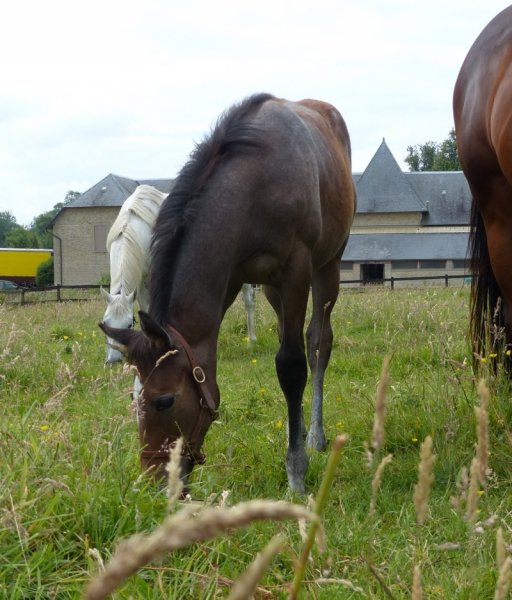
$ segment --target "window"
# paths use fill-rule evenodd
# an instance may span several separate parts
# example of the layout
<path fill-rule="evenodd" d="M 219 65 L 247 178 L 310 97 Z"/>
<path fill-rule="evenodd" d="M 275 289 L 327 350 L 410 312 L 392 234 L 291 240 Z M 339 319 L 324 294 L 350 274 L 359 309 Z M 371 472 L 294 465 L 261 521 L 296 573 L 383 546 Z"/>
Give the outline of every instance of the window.
<path fill-rule="evenodd" d="M 94 251 L 97 253 L 107 253 L 106 243 L 108 230 L 106 225 L 94 225 Z"/>
<path fill-rule="evenodd" d="M 341 270 L 344 271 L 352 271 L 353 269 L 353 262 L 349 261 L 343 261 L 342 259 L 341 264 Z"/>
<path fill-rule="evenodd" d="M 392 262 L 392 266 L 393 270 L 416 270 L 418 267 L 418 261 L 414 260 L 398 260 Z"/>
<path fill-rule="evenodd" d="M 420 261 L 420 268 L 423 269 L 446 269 L 446 261 L 444 260 L 428 260 L 424 261 Z"/>

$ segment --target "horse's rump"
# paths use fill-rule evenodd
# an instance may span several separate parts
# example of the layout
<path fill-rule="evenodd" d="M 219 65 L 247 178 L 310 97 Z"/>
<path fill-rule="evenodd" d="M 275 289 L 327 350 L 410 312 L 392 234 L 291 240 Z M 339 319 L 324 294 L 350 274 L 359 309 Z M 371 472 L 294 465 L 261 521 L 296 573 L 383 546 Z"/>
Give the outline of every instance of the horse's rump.
<path fill-rule="evenodd" d="M 500 329 L 504 326 L 508 331 L 506 341 L 510 342 L 512 323 L 507 315 L 512 299 L 512 271 L 509 248 L 512 236 L 512 6 L 496 16 L 479 35 L 466 56 L 455 85 L 453 103 L 459 158 L 473 195 L 469 250 L 472 276 L 470 318 L 470 334 L 475 355 L 483 356 L 489 352 L 501 336 Z"/>

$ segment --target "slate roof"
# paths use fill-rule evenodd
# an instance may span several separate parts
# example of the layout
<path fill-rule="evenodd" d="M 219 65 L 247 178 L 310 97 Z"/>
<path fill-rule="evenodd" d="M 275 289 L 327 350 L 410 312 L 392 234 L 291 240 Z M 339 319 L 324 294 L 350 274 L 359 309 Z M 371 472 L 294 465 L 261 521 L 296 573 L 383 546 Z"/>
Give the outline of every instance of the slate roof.
<path fill-rule="evenodd" d="M 468 183 L 462 171 L 434 172 L 402 172 L 384 140 L 363 173 L 354 173 L 353 177 L 356 187 L 358 198 L 357 214 L 372 213 L 422 212 L 421 224 L 427 226 L 468 225 L 470 220 L 471 196 Z"/>
<path fill-rule="evenodd" d="M 469 225 L 471 208 L 471 193 L 466 179 L 462 171 L 452 172 L 412 172 L 403 174 L 419 196 L 424 202 L 428 211 L 423 214 L 421 224 L 425 226 L 444 225 Z"/>
<path fill-rule="evenodd" d="M 343 255 L 343 261 L 363 262 L 367 261 L 380 262 L 396 260 L 464 260 L 467 255 L 468 240 L 469 234 L 465 232 L 450 233 L 384 233 L 354 234 L 350 235 L 346 250 Z"/>
<path fill-rule="evenodd" d="M 170 179 L 159 179 L 135 180 L 113 174 L 109 174 L 104 178 L 64 207 L 64 208 L 95 207 L 106 206 L 104 207 L 121 206 L 124 202 L 135 190 L 139 185 L 144 184 L 151 185 L 163 192 L 169 192 L 172 186 L 174 180 Z"/>
<path fill-rule="evenodd" d="M 363 173 L 357 179 L 356 184 L 358 200 L 357 213 L 415 212 L 426 212 L 427 208 L 418 195 L 416 191 L 405 177 L 397 162 L 383 139 L 380 146 Z"/>

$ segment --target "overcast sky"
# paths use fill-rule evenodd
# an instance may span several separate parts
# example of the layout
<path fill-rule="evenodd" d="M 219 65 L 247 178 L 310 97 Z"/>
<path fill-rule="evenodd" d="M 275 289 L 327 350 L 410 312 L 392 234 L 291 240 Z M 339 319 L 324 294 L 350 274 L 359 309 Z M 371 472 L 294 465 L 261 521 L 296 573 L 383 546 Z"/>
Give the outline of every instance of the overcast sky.
<path fill-rule="evenodd" d="M 3 8 L 0 54 L 0 211 L 9 210 L 23 226 L 64 199 L 67 190 L 83 192 L 110 173 L 137 179 L 176 177 L 196 142 L 201 140 L 223 110 L 251 93 L 263 91 L 294 100 L 309 97 L 329 101 L 338 108 L 346 120 L 352 141 L 354 171 L 364 170 L 384 137 L 391 151 L 405 171 L 406 146 L 445 139 L 453 125 L 451 102 L 454 82 L 468 48 L 489 20 L 508 5 L 505 1 L 432 0 L 428 3 L 400 0 L 318 0 L 314 2 L 267 0 L 248 3 L 238 0 L 170 0 L 65 2 L 58 0 L 11 2 Z"/>

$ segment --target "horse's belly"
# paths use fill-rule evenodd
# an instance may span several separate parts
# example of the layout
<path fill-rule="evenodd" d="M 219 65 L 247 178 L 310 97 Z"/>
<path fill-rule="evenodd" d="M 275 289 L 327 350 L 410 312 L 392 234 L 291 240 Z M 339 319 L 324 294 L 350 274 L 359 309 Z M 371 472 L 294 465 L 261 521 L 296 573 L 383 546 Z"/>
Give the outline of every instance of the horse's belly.
<path fill-rule="evenodd" d="M 278 258 L 271 254 L 258 254 L 243 262 L 240 266 L 243 282 L 270 285 L 280 278 L 283 268 L 283 262 Z"/>

